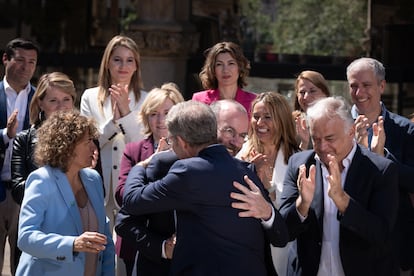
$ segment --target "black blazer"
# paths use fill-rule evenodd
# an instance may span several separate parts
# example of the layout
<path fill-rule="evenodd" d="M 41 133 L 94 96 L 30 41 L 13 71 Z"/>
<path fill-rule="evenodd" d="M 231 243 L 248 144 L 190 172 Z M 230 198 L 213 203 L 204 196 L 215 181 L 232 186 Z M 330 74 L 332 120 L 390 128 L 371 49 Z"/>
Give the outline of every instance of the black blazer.
<path fill-rule="evenodd" d="M 400 266 L 405 269 L 414 268 L 414 256 L 413 252 L 414 244 L 414 207 L 409 197 L 409 193 L 414 193 L 414 124 L 406 118 L 394 113 L 385 110 L 384 123 L 384 128 L 386 136 L 385 145 L 386 153 L 386 157 L 394 161 L 397 165 L 399 173 L 399 214 L 397 222 L 397 226 L 399 251 L 399 258 Z"/>
<path fill-rule="evenodd" d="M 343 216 L 337 215 L 340 222 L 340 237 L 339 246 L 342 265 L 346 275 L 399 275 L 398 266 L 392 248 L 392 241 L 398 206 L 398 173 L 396 165 L 389 160 L 358 146 L 346 176 L 344 189 L 351 198 L 348 208 Z M 282 195 L 282 200 L 280 211 L 287 224 L 291 240 L 297 239 L 298 262 L 291 269 L 295 271 L 290 275 L 317 275 L 321 255 L 324 207 L 323 200 L 323 192 L 322 171 L 320 162 L 315 160 L 315 153 L 311 150 L 294 154 L 289 160 Z M 298 196 L 297 179 L 300 164 L 305 164 L 308 169 L 312 163 L 316 165 L 316 188 L 315 193 L 308 216 L 302 224 L 297 211 L 295 203 Z"/>

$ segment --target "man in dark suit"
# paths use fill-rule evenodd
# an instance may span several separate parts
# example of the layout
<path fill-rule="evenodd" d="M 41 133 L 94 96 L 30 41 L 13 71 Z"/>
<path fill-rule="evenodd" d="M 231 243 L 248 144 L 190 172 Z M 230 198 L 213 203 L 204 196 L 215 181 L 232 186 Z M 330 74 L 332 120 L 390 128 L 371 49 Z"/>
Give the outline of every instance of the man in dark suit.
<path fill-rule="evenodd" d="M 137 246 L 139 251 L 136 261 L 135 269 L 139 271 L 139 275 L 169 275 L 172 253 L 165 248 L 174 249 L 167 247 L 175 230 L 174 211 L 167 211 L 167 212 L 148 214 L 141 216 L 132 216 L 120 213 L 116 220 L 115 229 L 119 236 L 129 241 L 128 245 Z M 217 134 L 218 142 L 226 147 L 230 154 L 235 154 L 241 147 L 248 129 L 248 114 L 244 107 L 238 102 L 231 100 L 221 100 L 210 105 L 217 119 Z M 125 182 L 130 170 L 129 165 L 127 173 L 122 175 L 124 160 L 129 164 L 133 161 L 137 163 L 153 154 L 151 139 L 141 140 L 143 147 L 137 147 L 138 143 L 131 143 L 126 149 L 124 153 L 124 159 L 121 163 L 121 168 L 120 179 L 116 194 L 118 204 L 122 206 L 122 196 Z M 178 158 L 172 150 L 165 152 L 161 152 L 153 157 L 146 170 L 146 174 L 149 182 L 152 182 L 165 176 L 172 165 Z M 144 158 L 139 159 L 139 157 L 147 156 Z"/>
<path fill-rule="evenodd" d="M 385 76 L 385 69 L 382 63 L 372 58 L 360 58 L 353 61 L 347 68 L 347 77 L 349 85 L 349 90 L 352 101 L 354 105 L 352 108 L 352 115 L 355 120 L 356 130 L 356 137 L 359 143 L 374 152 L 393 160 L 397 164 L 399 173 L 399 212 L 397 223 L 396 236 L 400 240 L 395 242 L 399 253 L 400 268 L 409 275 L 414 269 L 414 180 L 414 124 L 404 117 L 389 111 L 381 101 L 381 95 L 384 93 L 386 85 Z"/>
<path fill-rule="evenodd" d="M 142 254 L 136 257 L 134 268 L 137 272 L 137 275 L 157 275 L 159 276 L 168 275 L 170 270 L 173 247 L 169 247 L 173 238 L 168 239 L 165 237 L 172 237 L 176 231 L 175 222 L 175 215 L 173 210 L 163 212 L 159 212 L 138 216 L 127 214 L 122 211 L 117 214 L 115 225 L 115 230 L 120 237 L 131 246 L 139 248 L 137 254 Z M 164 177 L 173 163 L 178 159 L 172 150 L 158 152 L 148 165 L 146 169 L 146 173 L 147 181 L 152 182 Z M 167 247 L 170 251 L 166 251 Z"/>
<path fill-rule="evenodd" d="M 188 101 L 174 106 L 170 111 L 167 117 L 167 124 L 173 149 L 179 159 L 171 168 L 166 176 L 160 180 L 146 185 L 147 179 L 144 167 L 139 165 L 134 167 L 129 174 L 125 188 L 124 195 L 123 210 L 133 215 L 177 209 L 177 238 L 171 270 L 171 275 L 266 275 L 264 255 L 265 235 L 273 244 L 282 246 L 286 243 L 287 235 L 286 229 L 280 215 L 268 205 L 268 212 L 263 221 L 274 220 L 280 222 L 264 228 L 260 219 L 239 217 L 237 210 L 231 207 L 232 200 L 229 195 L 234 189 L 232 184 L 234 180 L 244 183 L 243 176 L 248 174 L 251 179 L 259 182 L 253 172 L 238 160 L 234 159 L 222 145 L 216 144 L 217 138 L 217 129 L 215 116 L 209 107 L 200 102 Z M 265 194 L 263 186 L 253 192 Z"/>
<path fill-rule="evenodd" d="M 11 177 L 11 168 L 10 166 L 13 142 L 14 138 L 19 131 L 29 128 L 29 105 L 35 89 L 30 83 L 36 68 L 39 51 L 38 47 L 32 42 L 21 38 L 17 38 L 10 41 L 6 46 L 2 59 L 5 69 L 5 75 L 3 79 L 0 83 L 0 128 L 1 132 L 0 147 L 0 163 L 1 167 L 0 192 L 0 272 L 3 265 L 4 251 L 4 245 L 8 236 L 10 247 L 10 253 L 12 257 L 10 258 L 12 274 L 14 275 L 20 253 L 17 248 L 17 229 L 19 206 L 13 199 L 11 193 L 12 184 Z"/>
<path fill-rule="evenodd" d="M 398 201 L 398 173 L 396 165 L 391 161 L 367 150 L 356 143 L 354 139 L 355 128 L 349 107 L 343 99 L 330 97 L 320 100 L 307 110 L 307 118 L 314 149 L 294 154 L 289 160 L 287 173 L 285 178 L 280 211 L 288 227 L 290 239 L 297 239 L 297 249 L 298 259 L 291 275 L 398 275 L 398 265 L 392 249 L 392 235 L 397 215 Z"/>

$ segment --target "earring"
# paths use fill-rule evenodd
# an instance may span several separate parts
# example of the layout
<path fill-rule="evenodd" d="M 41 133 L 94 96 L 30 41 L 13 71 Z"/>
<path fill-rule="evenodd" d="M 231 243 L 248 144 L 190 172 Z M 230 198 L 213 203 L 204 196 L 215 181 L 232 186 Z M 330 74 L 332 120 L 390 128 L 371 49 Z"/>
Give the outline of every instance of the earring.
<path fill-rule="evenodd" d="M 39 113 L 39 122 L 42 122 L 45 118 L 44 113 L 45 112 L 41 110 Z"/>

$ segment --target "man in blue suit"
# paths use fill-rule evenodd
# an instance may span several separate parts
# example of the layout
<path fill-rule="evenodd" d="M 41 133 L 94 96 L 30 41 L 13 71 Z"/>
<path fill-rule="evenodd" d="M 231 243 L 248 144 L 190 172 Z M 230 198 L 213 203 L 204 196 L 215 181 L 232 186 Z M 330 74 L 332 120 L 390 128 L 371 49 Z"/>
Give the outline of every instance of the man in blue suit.
<path fill-rule="evenodd" d="M 2 59 L 5 69 L 5 75 L 3 79 L 0 83 L 0 128 L 1 132 L 0 139 L 0 164 L 1 168 L 0 191 L 0 272 L 3 265 L 5 240 L 9 237 L 10 250 L 11 258 L 10 258 L 12 274 L 14 275 L 20 253 L 16 246 L 17 242 L 17 229 L 19 206 L 13 200 L 10 189 L 12 188 L 11 175 L 11 159 L 13 140 L 17 133 L 30 127 L 29 122 L 29 104 L 36 88 L 29 83 L 36 69 L 39 51 L 38 47 L 32 42 L 21 38 L 17 38 L 10 41 L 6 46 Z"/>
<path fill-rule="evenodd" d="M 279 213 L 268 205 L 268 214 L 262 218 L 266 222 L 276 220 L 281 223 L 263 227 L 260 219 L 239 217 L 238 210 L 231 207 L 232 200 L 229 195 L 234 191 L 233 181 L 244 183 L 243 178 L 245 174 L 258 183 L 257 177 L 240 161 L 232 157 L 223 145 L 216 144 L 217 138 L 217 126 L 214 113 L 208 106 L 199 102 L 189 101 L 175 105 L 170 111 L 166 121 L 173 149 L 180 160 L 174 163 L 166 176 L 160 180 L 145 185 L 147 181 L 144 167 L 140 165 L 134 167 L 129 174 L 125 188 L 123 210 L 134 215 L 177 209 L 177 237 L 171 269 L 171 275 L 266 275 L 264 251 L 266 237 L 275 245 L 285 246 L 288 234 Z M 266 194 L 262 184 L 253 192 Z"/>
<path fill-rule="evenodd" d="M 314 149 L 297 153 L 291 156 L 288 163 L 288 168 L 284 182 L 280 211 L 288 227 L 290 239 L 297 239 L 297 260 L 291 268 L 293 272 L 288 275 L 398 275 L 398 264 L 392 248 L 392 236 L 397 216 L 398 202 L 398 171 L 395 163 L 370 151 L 356 143 L 354 138 L 355 132 L 354 121 L 350 112 L 350 108 L 343 99 L 329 97 L 320 100 L 307 110 L 307 120 Z"/>
<path fill-rule="evenodd" d="M 414 267 L 414 180 L 414 124 L 404 117 L 389 111 L 381 101 L 381 95 L 384 93 L 386 84 L 385 77 L 385 69 L 382 63 L 372 58 L 359 58 L 352 62 L 347 68 L 347 77 L 349 85 L 349 91 L 353 103 L 352 112 L 356 127 L 356 137 L 359 143 L 374 152 L 378 154 L 394 161 L 397 165 L 399 173 L 399 182 L 395 184 L 399 186 L 399 212 L 395 237 L 397 239 L 395 243 L 399 253 L 400 268 L 409 275 L 412 271 Z"/>

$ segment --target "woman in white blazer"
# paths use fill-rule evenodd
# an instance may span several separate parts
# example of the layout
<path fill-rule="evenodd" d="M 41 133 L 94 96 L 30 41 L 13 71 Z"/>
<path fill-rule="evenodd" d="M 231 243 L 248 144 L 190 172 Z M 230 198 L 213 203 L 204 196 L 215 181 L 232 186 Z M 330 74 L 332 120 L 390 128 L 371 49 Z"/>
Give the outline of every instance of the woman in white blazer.
<path fill-rule="evenodd" d="M 94 160 L 94 153 L 96 147 L 92 140 L 98 136 L 98 132 L 92 120 L 80 115 L 78 111 L 57 111 L 48 119 L 44 123 L 37 131 L 38 142 L 35 151 L 35 159 L 41 167 L 33 172 L 27 178 L 25 192 L 20 212 L 18 234 L 18 247 L 23 251 L 17 269 L 16 275 L 60 275 L 115 275 L 115 259 L 114 246 L 109 228 L 109 222 L 105 214 L 102 184 L 100 175 L 94 170 L 89 168 Z"/>
<path fill-rule="evenodd" d="M 133 141 L 138 141 L 144 138 L 138 118 L 139 111 L 147 93 L 141 90 L 142 85 L 139 50 L 137 45 L 131 38 L 121 35 L 117 35 L 111 39 L 107 45 L 103 55 L 100 67 L 98 79 L 98 86 L 85 90 L 81 98 L 80 109 L 81 114 L 94 118 L 98 125 L 100 133 L 99 141 L 103 179 L 105 190 L 105 199 L 106 213 L 110 220 L 112 229 L 114 220 L 118 207 L 114 198 L 115 190 L 118 180 L 121 157 L 126 144 Z"/>

